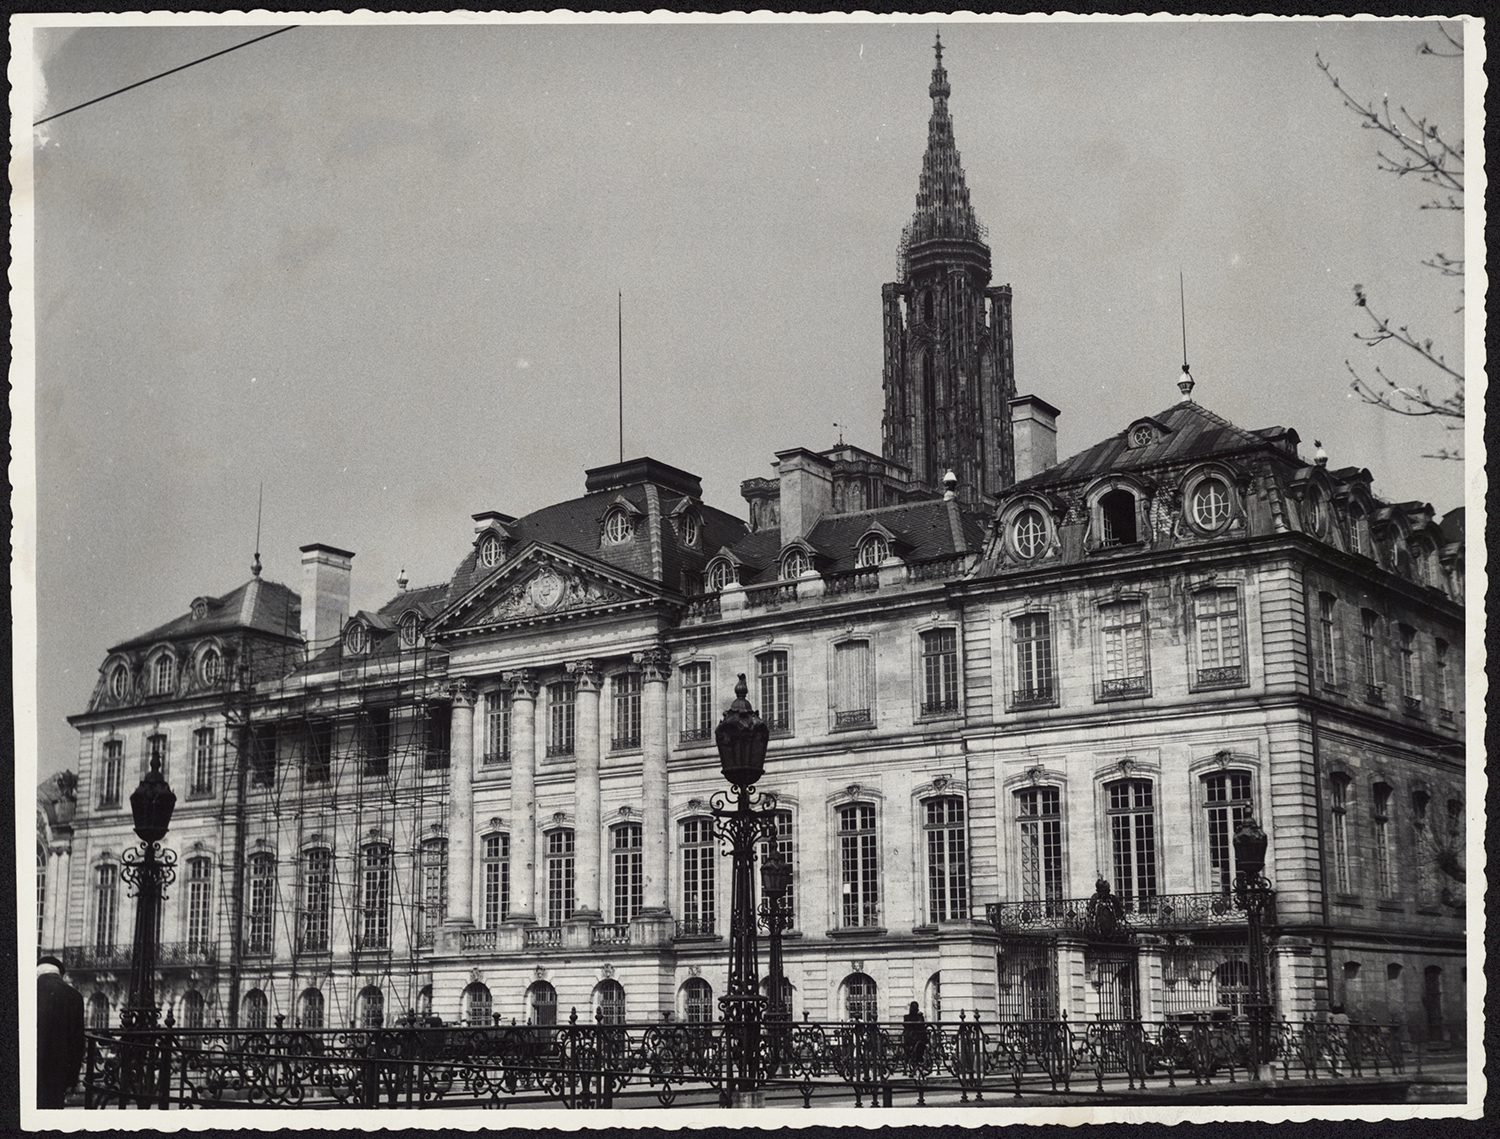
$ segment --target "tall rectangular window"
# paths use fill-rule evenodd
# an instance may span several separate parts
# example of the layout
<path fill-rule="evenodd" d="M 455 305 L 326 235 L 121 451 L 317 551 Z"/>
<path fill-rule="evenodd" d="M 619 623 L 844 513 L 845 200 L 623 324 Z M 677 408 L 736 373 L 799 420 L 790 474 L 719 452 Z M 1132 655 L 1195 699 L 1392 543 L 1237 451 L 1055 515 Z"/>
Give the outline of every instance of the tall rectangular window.
<path fill-rule="evenodd" d="M 1197 684 L 1205 686 L 1238 684 L 1245 679 L 1242 639 L 1241 609 L 1238 590 L 1233 587 L 1198 591 L 1193 596 L 1194 619 L 1198 652 Z"/>
<path fill-rule="evenodd" d="M 1056 787 L 1026 788 L 1017 793 L 1018 811 L 1019 864 L 1021 873 L 1021 893 L 1024 901 L 1047 902 L 1061 900 L 1063 893 L 1063 873 L 1060 806 L 1060 789 Z"/>
<path fill-rule="evenodd" d="M 547 698 L 549 722 L 549 731 L 546 752 L 547 756 L 565 756 L 574 754 L 576 725 L 576 689 L 572 682 L 557 682 L 547 686 Z"/>
<path fill-rule="evenodd" d="M 1383 703 L 1383 687 L 1384 679 L 1381 667 L 1380 648 L 1378 639 L 1379 623 L 1379 616 L 1371 610 L 1363 609 L 1361 613 L 1361 655 L 1365 681 L 1367 688 L 1367 700 L 1372 703 Z"/>
<path fill-rule="evenodd" d="M 249 760 L 250 782 L 258 786 L 274 786 L 276 776 L 278 729 L 276 724 L 263 724 L 250 728 L 250 749 Z"/>
<path fill-rule="evenodd" d="M 681 739 L 686 740 L 704 740 L 712 737 L 714 714 L 712 699 L 711 666 L 708 662 L 694 662 L 683 665 L 680 671 L 683 701 Z"/>
<path fill-rule="evenodd" d="M 189 790 L 191 795 L 208 795 L 212 793 L 213 779 L 213 765 L 215 753 L 215 728 L 204 728 L 194 731 L 193 767 Z"/>
<path fill-rule="evenodd" d="M 1392 787 L 1383 783 L 1377 783 L 1373 789 L 1372 799 L 1377 887 L 1382 898 L 1391 898 L 1395 893 L 1395 880 L 1393 862 L 1391 816 Z"/>
<path fill-rule="evenodd" d="M 575 896 L 574 833 L 570 830 L 560 830 L 547 833 L 547 854 L 546 859 L 548 924 L 554 926 L 559 925 L 572 914 L 576 906 Z"/>
<path fill-rule="evenodd" d="M 330 947 L 331 908 L 333 888 L 333 867 L 331 850 L 320 847 L 305 851 L 303 866 L 303 904 L 301 949 L 307 952 L 326 952 Z"/>
<path fill-rule="evenodd" d="M 363 949 L 386 949 L 390 947 L 390 884 L 391 880 L 390 847 L 384 844 L 378 843 L 366 846 L 362 853 L 360 905 L 361 931 L 359 947 Z"/>
<path fill-rule="evenodd" d="M 448 872 L 448 851 L 446 839 L 432 839 L 421 845 L 421 906 L 416 937 L 418 946 L 431 946 L 435 941 L 435 933 L 445 920 Z"/>
<path fill-rule="evenodd" d="M 248 858 L 247 927 L 245 952 L 249 954 L 270 954 L 273 947 L 275 879 L 275 859 L 270 853 L 257 853 Z"/>
<path fill-rule="evenodd" d="M 1018 707 L 1053 703 L 1056 699 L 1055 684 L 1054 650 L 1049 613 L 1030 613 L 1012 619 L 1012 636 L 1015 652 L 1016 687 L 1013 694 L 1012 705 Z"/>
<path fill-rule="evenodd" d="M 154 674 L 154 695 L 170 695 L 173 691 L 173 683 L 175 668 L 175 662 L 168 653 L 164 652 L 155 660 Z"/>
<path fill-rule="evenodd" d="M 625 824 L 612 829 L 613 912 L 615 923 L 626 922 L 638 914 L 643 904 L 643 866 L 642 827 L 638 824 Z"/>
<path fill-rule="evenodd" d="M 1232 772 L 1214 773 L 1203 780 L 1207 821 L 1209 876 L 1211 889 L 1225 893 L 1233 892 L 1235 884 L 1236 868 L 1234 862 L 1233 837 L 1236 826 L 1251 814 L 1251 777 L 1249 772 Z"/>
<path fill-rule="evenodd" d="M 109 740 L 104 743 L 101 764 L 99 806 L 103 808 L 116 807 L 120 805 L 123 770 L 123 740 Z"/>
<path fill-rule="evenodd" d="M 968 917 L 968 904 L 965 811 L 963 799 L 954 795 L 924 801 L 924 832 L 927 850 L 929 923 L 962 919 Z"/>
<path fill-rule="evenodd" d="M 1449 643 L 1438 638 L 1435 642 L 1435 664 L 1437 696 L 1440 720 L 1450 721 L 1453 717 L 1453 701 L 1451 685 Z"/>
<path fill-rule="evenodd" d="M 1326 685 L 1333 686 L 1339 684 L 1337 621 L 1336 597 L 1327 593 L 1319 593 L 1318 598 L 1318 647 L 1317 662 L 1322 682 Z"/>
<path fill-rule="evenodd" d="M 1336 773 L 1331 779 L 1331 792 L 1330 805 L 1335 891 L 1341 894 L 1350 894 L 1351 888 L 1347 823 L 1347 797 L 1349 777 Z"/>
<path fill-rule="evenodd" d="M 363 776 L 382 779 L 388 775 L 392 741 L 391 711 L 387 708 L 370 708 L 365 712 L 364 737 L 365 751 Z"/>
<path fill-rule="evenodd" d="M 680 825 L 682 870 L 682 921 L 679 928 L 683 935 L 706 935 L 715 933 L 717 845 L 710 817 L 684 819 Z"/>
<path fill-rule="evenodd" d="M 1157 872 L 1155 846 L 1153 785 L 1149 780 L 1127 779 L 1106 784 L 1108 822 L 1110 831 L 1115 891 L 1127 904 L 1154 897 L 1157 892 Z"/>
<path fill-rule="evenodd" d="M 841 870 L 841 926 L 846 927 L 879 926 L 879 895 L 876 818 L 875 806 L 869 804 L 857 804 L 838 809 Z"/>
<path fill-rule="evenodd" d="M 845 641 L 835 646 L 835 676 L 834 681 L 835 727 L 847 727 L 870 724 L 872 720 L 872 696 L 870 680 L 870 645 L 868 640 Z"/>
<path fill-rule="evenodd" d="M 955 714 L 959 706 L 959 667 L 956 631 L 953 627 L 924 631 L 920 636 L 920 650 L 922 674 L 921 716 Z"/>
<path fill-rule="evenodd" d="M 1421 712 L 1421 692 L 1416 665 L 1416 631 L 1409 626 L 1400 625 L 1400 664 L 1403 699 L 1406 711 L 1412 713 Z"/>
<path fill-rule="evenodd" d="M 170 780 L 170 773 L 168 767 L 168 737 L 160 732 L 147 737 L 147 771 L 159 769 L 164 779 Z"/>
<path fill-rule="evenodd" d="M 452 717 L 451 706 L 444 701 L 429 705 L 425 713 L 425 745 L 423 757 L 423 770 L 447 770 L 451 760 L 451 729 Z"/>
<path fill-rule="evenodd" d="M 790 727 L 789 672 L 788 653 L 778 650 L 760 654 L 756 659 L 760 699 L 760 714 L 772 732 L 787 732 Z"/>
<path fill-rule="evenodd" d="M 188 860 L 187 869 L 187 913 L 186 934 L 187 950 L 189 954 L 199 954 L 207 950 L 212 944 L 212 863 L 207 857 L 196 857 Z"/>
<path fill-rule="evenodd" d="M 1148 687 L 1144 605 L 1139 599 L 1102 604 L 1100 608 L 1103 677 L 1100 694 L 1103 699 L 1144 695 Z"/>
<path fill-rule="evenodd" d="M 641 744 L 641 708 L 642 678 L 640 673 L 630 672 L 614 676 L 611 680 L 611 688 L 613 712 L 613 726 L 612 749 L 619 750 L 639 748 Z"/>
<path fill-rule="evenodd" d="M 757 856 L 762 864 L 769 859 L 774 851 L 792 870 L 781 906 L 785 921 L 792 922 L 795 917 L 794 893 L 795 889 L 795 850 L 792 813 L 787 810 L 777 810 L 771 815 L 776 828 L 774 841 L 762 840 L 757 844 Z M 756 883 L 757 897 L 764 901 L 764 893 L 759 882 Z"/>
<path fill-rule="evenodd" d="M 335 728 L 330 721 L 315 721 L 308 724 L 304 770 L 304 783 L 310 786 L 326 785 L 330 782 Z"/>
<path fill-rule="evenodd" d="M 510 870 L 509 863 L 509 837 L 504 834 L 491 834 L 484 837 L 482 858 L 483 928 L 496 930 L 509 915 Z"/>
<path fill-rule="evenodd" d="M 1418 791 L 1412 795 L 1412 817 L 1414 857 L 1414 881 L 1416 901 L 1419 908 L 1431 907 L 1433 899 L 1433 859 L 1435 846 L 1429 829 L 1428 810 L 1431 798 L 1425 791 Z"/>
<path fill-rule="evenodd" d="M 511 706 L 509 694 L 503 691 L 493 691 L 485 694 L 484 713 L 484 737 L 482 762 L 486 764 L 502 764 L 509 761 L 509 749 Z"/>
<path fill-rule="evenodd" d="M 95 869 L 94 945 L 95 950 L 100 953 L 109 953 L 113 951 L 116 938 L 119 874 L 119 867 L 113 864 L 102 864 Z"/>

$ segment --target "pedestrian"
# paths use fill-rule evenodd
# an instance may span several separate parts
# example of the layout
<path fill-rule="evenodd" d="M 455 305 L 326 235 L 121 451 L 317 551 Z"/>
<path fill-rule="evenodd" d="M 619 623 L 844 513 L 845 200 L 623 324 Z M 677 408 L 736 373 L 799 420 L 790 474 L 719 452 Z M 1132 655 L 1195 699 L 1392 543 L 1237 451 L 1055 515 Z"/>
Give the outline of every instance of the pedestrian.
<path fill-rule="evenodd" d="M 37 1014 L 37 1095 L 39 1108 L 63 1108 L 66 1094 L 76 1082 L 84 1056 L 84 1002 L 80 993 L 64 980 L 62 962 L 54 956 L 42 956 L 37 963 L 38 991 Z"/>
<path fill-rule="evenodd" d="M 903 1016 L 903 1048 L 907 1062 L 911 1065 L 920 1065 L 925 1055 L 926 1037 L 925 1018 L 917 1001 L 911 1001 L 908 1012 Z"/>

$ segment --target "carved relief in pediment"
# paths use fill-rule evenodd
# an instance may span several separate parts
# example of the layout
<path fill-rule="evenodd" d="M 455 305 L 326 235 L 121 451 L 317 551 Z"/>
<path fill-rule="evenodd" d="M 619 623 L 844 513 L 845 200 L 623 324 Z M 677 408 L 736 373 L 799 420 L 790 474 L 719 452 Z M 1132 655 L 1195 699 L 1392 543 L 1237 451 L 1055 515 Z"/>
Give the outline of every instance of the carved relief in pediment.
<path fill-rule="evenodd" d="M 625 595 L 563 567 L 545 566 L 528 579 L 509 588 L 485 610 L 480 623 L 493 623 L 570 610 L 601 606 L 626 600 Z"/>

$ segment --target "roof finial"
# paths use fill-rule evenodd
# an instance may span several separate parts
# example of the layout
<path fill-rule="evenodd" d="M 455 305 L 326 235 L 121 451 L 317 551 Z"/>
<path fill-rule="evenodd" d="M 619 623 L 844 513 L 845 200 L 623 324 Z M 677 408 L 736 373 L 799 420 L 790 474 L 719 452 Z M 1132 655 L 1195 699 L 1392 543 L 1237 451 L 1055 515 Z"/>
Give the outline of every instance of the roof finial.
<path fill-rule="evenodd" d="M 261 532 L 261 525 L 263 498 L 263 479 L 259 488 L 257 512 L 257 528 L 255 550 L 251 568 L 252 575 L 258 579 L 262 571 L 262 566 L 259 548 Z"/>
<path fill-rule="evenodd" d="M 932 79 L 929 90 L 930 96 L 935 99 L 947 97 L 951 92 L 942 63 L 943 48 L 941 43 L 940 34 L 937 35 L 935 46 L 936 63 L 932 73 Z"/>
<path fill-rule="evenodd" d="M 1316 465 L 1325 468 L 1329 460 L 1328 456 L 1322 445 L 1320 440 L 1314 439 L 1314 446 L 1315 447 L 1314 460 Z"/>
<path fill-rule="evenodd" d="M 1182 376 L 1177 385 L 1181 394 L 1182 401 L 1192 401 L 1192 393 L 1195 383 L 1190 373 L 1187 357 L 1186 338 L 1185 303 L 1185 294 L 1183 274 L 1180 268 L 1179 273 L 1179 281 L 1181 316 L 1183 353 Z"/>
<path fill-rule="evenodd" d="M 404 566 L 399 571 L 396 583 L 399 591 L 404 592 L 406 591 L 410 580 L 406 577 Z"/>

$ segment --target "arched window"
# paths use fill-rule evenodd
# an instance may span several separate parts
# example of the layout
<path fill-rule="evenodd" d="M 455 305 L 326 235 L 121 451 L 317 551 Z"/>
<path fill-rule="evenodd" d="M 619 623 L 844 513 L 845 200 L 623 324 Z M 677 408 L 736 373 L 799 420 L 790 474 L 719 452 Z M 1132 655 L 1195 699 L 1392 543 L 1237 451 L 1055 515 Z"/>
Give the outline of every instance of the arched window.
<path fill-rule="evenodd" d="M 690 978 L 682 986 L 684 1019 L 689 1023 L 711 1023 L 714 1019 L 713 993 L 710 984 L 700 978 Z"/>
<path fill-rule="evenodd" d="M 377 1029 L 383 1026 L 383 995 L 380 989 L 374 986 L 367 986 L 359 993 L 357 1005 L 358 1013 L 358 1027 L 369 1029 Z"/>
<path fill-rule="evenodd" d="M 90 997 L 88 1003 L 88 1012 L 89 1028 L 96 1030 L 104 1030 L 109 1028 L 110 1008 L 108 999 L 101 992 L 94 992 Z"/>
<path fill-rule="evenodd" d="M 889 544 L 885 537 L 877 532 L 868 535 L 861 541 L 857 552 L 856 565 L 861 568 L 878 567 L 890 554 Z"/>
<path fill-rule="evenodd" d="M 698 515 L 690 511 L 682 516 L 680 526 L 681 541 L 684 545 L 695 546 L 698 541 L 700 526 L 700 521 Z"/>
<path fill-rule="evenodd" d="M 205 1001 L 202 993 L 194 989 L 188 989 L 181 998 L 181 1026 L 189 1029 L 205 1027 Z"/>
<path fill-rule="evenodd" d="M 877 983 L 865 973 L 854 973 L 846 977 L 842 984 L 843 1005 L 846 1019 L 870 1022 L 878 1019 Z"/>
<path fill-rule="evenodd" d="M 929 1021 L 936 1022 L 940 1021 L 942 1013 L 941 996 L 941 971 L 933 973 L 927 982 L 924 992 L 924 1001 Z"/>
<path fill-rule="evenodd" d="M 129 692 L 130 671 L 127 665 L 121 663 L 115 665 L 109 673 L 109 691 L 112 698 L 116 701 L 123 701 Z"/>
<path fill-rule="evenodd" d="M 299 1026 L 305 1029 L 320 1029 L 325 1027 L 325 1005 L 323 993 L 315 987 L 304 990 L 299 1000 Z"/>
<path fill-rule="evenodd" d="M 420 629 L 420 615 L 414 611 L 408 611 L 400 617 L 399 625 L 400 639 L 402 644 L 407 647 L 413 647 L 417 645 Z"/>
<path fill-rule="evenodd" d="M 781 577 L 788 580 L 795 580 L 810 569 L 810 564 L 807 554 L 799 548 L 795 548 L 784 554 Z"/>
<path fill-rule="evenodd" d="M 221 656 L 215 648 L 208 648 L 202 654 L 199 664 L 200 678 L 205 686 L 213 686 L 219 681 L 221 668 Z"/>
<path fill-rule="evenodd" d="M 253 1030 L 262 1030 L 268 1027 L 268 1000 L 266 994 L 258 989 L 251 989 L 245 993 L 242 999 L 241 1012 L 243 1027 Z"/>
<path fill-rule="evenodd" d="M 968 918 L 967 867 L 967 851 L 964 800 L 956 795 L 924 800 L 924 833 L 927 852 L 928 887 L 928 921 L 932 923 Z"/>
<path fill-rule="evenodd" d="M 1101 526 L 1101 544 L 1106 547 L 1134 544 L 1139 540 L 1137 529 L 1137 499 L 1132 492 L 1122 487 L 1106 492 L 1099 500 L 1099 515 Z"/>
<path fill-rule="evenodd" d="M 555 988 L 547 981 L 537 980 L 527 989 L 526 1002 L 530 1023 L 543 1026 L 555 1025 L 557 1021 L 557 997 Z"/>
<path fill-rule="evenodd" d="M 732 563 L 726 558 L 717 558 L 709 565 L 707 575 L 707 584 L 708 590 L 714 592 L 721 591 L 729 584 L 737 580 Z"/>
<path fill-rule="evenodd" d="M 432 1017 L 432 1008 L 433 988 L 431 984 L 426 984 L 419 990 L 416 1005 L 416 1012 L 421 1022 L 425 1022 Z"/>
<path fill-rule="evenodd" d="M 473 982 L 464 989 L 462 996 L 462 1005 L 464 1021 L 470 1027 L 488 1026 L 492 1024 L 493 1003 L 490 991 L 483 983 Z"/>
<path fill-rule="evenodd" d="M 1015 551 L 1021 558 L 1029 560 L 1038 556 L 1045 550 L 1047 537 L 1047 528 L 1045 520 L 1039 510 L 1029 508 L 1020 512 L 1013 524 L 1012 535 Z"/>
<path fill-rule="evenodd" d="M 598 1023 L 614 1025 L 624 1024 L 626 1020 L 626 994 L 620 983 L 612 979 L 606 979 L 599 982 L 593 992 L 593 1004 L 599 1015 Z"/>
<path fill-rule="evenodd" d="M 344 641 L 345 650 L 352 655 L 359 655 L 365 652 L 367 645 L 367 638 L 365 626 L 359 620 L 350 623 L 345 632 Z"/>

